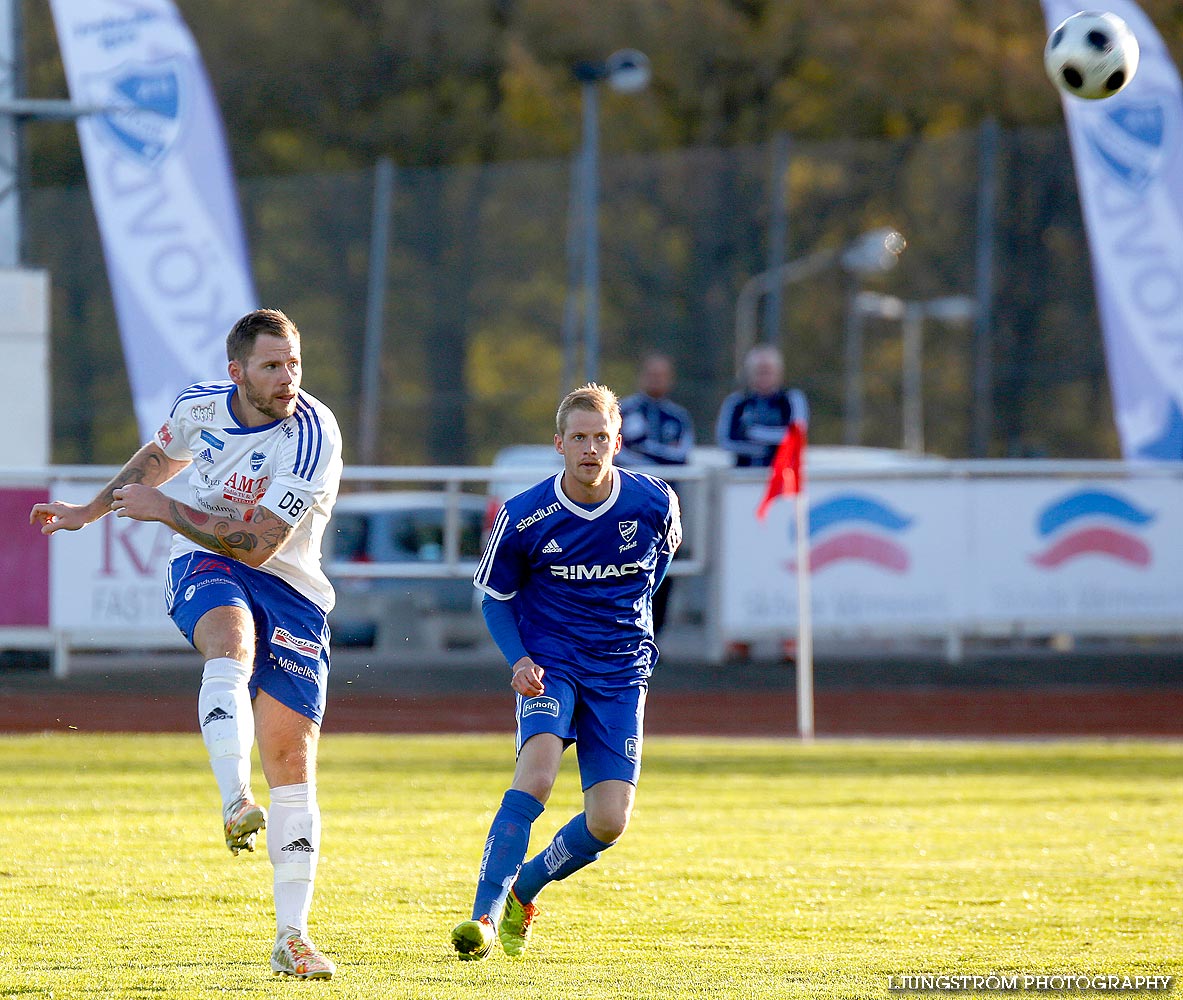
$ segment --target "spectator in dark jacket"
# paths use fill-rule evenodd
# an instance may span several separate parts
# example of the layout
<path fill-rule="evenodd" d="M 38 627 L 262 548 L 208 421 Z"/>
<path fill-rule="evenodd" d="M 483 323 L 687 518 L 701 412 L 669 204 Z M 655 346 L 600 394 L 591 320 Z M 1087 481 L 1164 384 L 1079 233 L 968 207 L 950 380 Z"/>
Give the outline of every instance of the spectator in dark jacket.
<path fill-rule="evenodd" d="M 653 352 L 643 357 L 638 374 L 638 392 L 620 401 L 623 447 L 616 459 L 617 466 L 633 469 L 656 465 L 663 466 L 681 465 L 688 462 L 695 436 L 692 420 L 687 410 L 668 398 L 676 379 L 673 361 L 664 354 Z M 673 577 L 668 573 L 653 595 L 654 634 L 660 633 L 665 623 Z M 648 469 L 652 472 L 668 480 L 667 471 Z"/>
<path fill-rule="evenodd" d="M 783 358 L 775 347 L 766 344 L 753 347 L 744 359 L 745 388 L 732 393 L 723 402 L 717 419 L 716 434 L 718 445 L 736 455 L 736 465 L 740 467 L 766 467 L 771 465 L 774 455 L 790 423 L 808 424 L 808 405 L 805 395 L 798 389 L 785 387 Z"/>
<path fill-rule="evenodd" d="M 694 441 L 694 429 L 688 410 L 668 399 L 675 379 L 673 362 L 668 356 L 658 353 L 650 353 L 642 360 L 638 377 L 638 392 L 621 401 L 623 447 L 616 460 L 617 465 L 629 468 L 648 464 L 657 465 L 686 464 Z"/>

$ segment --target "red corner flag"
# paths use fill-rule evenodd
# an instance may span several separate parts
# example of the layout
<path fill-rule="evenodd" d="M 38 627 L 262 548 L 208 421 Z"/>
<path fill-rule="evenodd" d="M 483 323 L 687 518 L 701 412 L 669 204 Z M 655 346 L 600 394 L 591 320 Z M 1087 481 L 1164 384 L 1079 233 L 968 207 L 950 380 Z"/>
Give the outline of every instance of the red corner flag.
<path fill-rule="evenodd" d="M 763 520 L 772 501 L 782 495 L 796 496 L 804 486 L 802 464 L 807 435 L 805 425 L 794 421 L 789 427 L 776 452 L 765 494 L 757 510 L 757 517 Z"/>

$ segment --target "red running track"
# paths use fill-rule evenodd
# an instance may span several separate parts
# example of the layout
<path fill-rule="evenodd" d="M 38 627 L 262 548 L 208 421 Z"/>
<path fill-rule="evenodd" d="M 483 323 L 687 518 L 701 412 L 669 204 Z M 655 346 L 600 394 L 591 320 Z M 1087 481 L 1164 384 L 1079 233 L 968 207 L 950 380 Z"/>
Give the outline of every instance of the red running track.
<path fill-rule="evenodd" d="M 817 691 L 815 698 L 816 733 L 821 736 L 980 737 L 1183 737 L 1183 690 L 1176 688 L 1060 688 L 885 688 Z M 83 732 L 196 732 L 196 695 L 45 691 L 0 694 L 0 732 L 78 731 Z M 497 695 L 366 695 L 333 696 L 325 721 L 325 732 L 394 733 L 440 733 L 513 732 L 513 709 L 510 697 Z M 776 691 L 704 692 L 652 692 L 647 707 L 646 732 L 652 734 L 762 736 L 791 736 L 796 734 L 796 702 L 792 693 Z"/>

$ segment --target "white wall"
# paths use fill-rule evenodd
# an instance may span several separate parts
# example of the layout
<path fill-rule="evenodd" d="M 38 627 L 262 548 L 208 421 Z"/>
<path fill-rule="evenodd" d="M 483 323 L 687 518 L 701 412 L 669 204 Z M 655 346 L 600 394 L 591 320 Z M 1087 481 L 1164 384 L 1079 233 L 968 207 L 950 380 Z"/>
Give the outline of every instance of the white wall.
<path fill-rule="evenodd" d="M 48 464 L 51 456 L 49 349 L 49 277 L 47 271 L 0 269 L 0 363 L 5 377 L 4 421 L 8 429 L 0 438 L 0 466 L 19 467 L 40 467 Z"/>

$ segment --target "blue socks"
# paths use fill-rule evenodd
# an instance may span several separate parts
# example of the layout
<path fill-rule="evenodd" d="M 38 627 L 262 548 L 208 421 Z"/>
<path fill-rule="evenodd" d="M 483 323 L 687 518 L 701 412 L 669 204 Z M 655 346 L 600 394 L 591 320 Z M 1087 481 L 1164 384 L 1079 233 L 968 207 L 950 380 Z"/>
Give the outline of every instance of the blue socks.
<path fill-rule="evenodd" d="M 473 911 L 473 920 L 488 913 L 494 925 L 498 924 L 510 888 L 522 864 L 529 842 L 531 826 L 544 810 L 543 804 L 526 792 L 510 789 L 504 794 L 501 805 L 492 822 L 483 853 Z"/>
<path fill-rule="evenodd" d="M 532 901 L 539 891 L 549 882 L 560 881 L 597 860 L 611 844 L 600 841 L 589 833 L 584 813 L 574 817 L 559 831 L 546 849 L 521 867 L 514 890 L 519 900 L 524 903 Z"/>
<path fill-rule="evenodd" d="M 523 903 L 530 902 L 547 883 L 560 881 L 597 860 L 611 845 L 591 836 L 583 812 L 574 817 L 558 832 L 547 848 L 526 863 L 522 863 L 528 847 L 532 824 L 543 812 L 544 806 L 527 792 L 511 789 L 504 794 L 501 805 L 492 822 L 482 858 L 473 910 L 473 920 L 487 914 L 495 926 L 499 923 L 509 890 L 513 886 L 517 896 Z"/>

